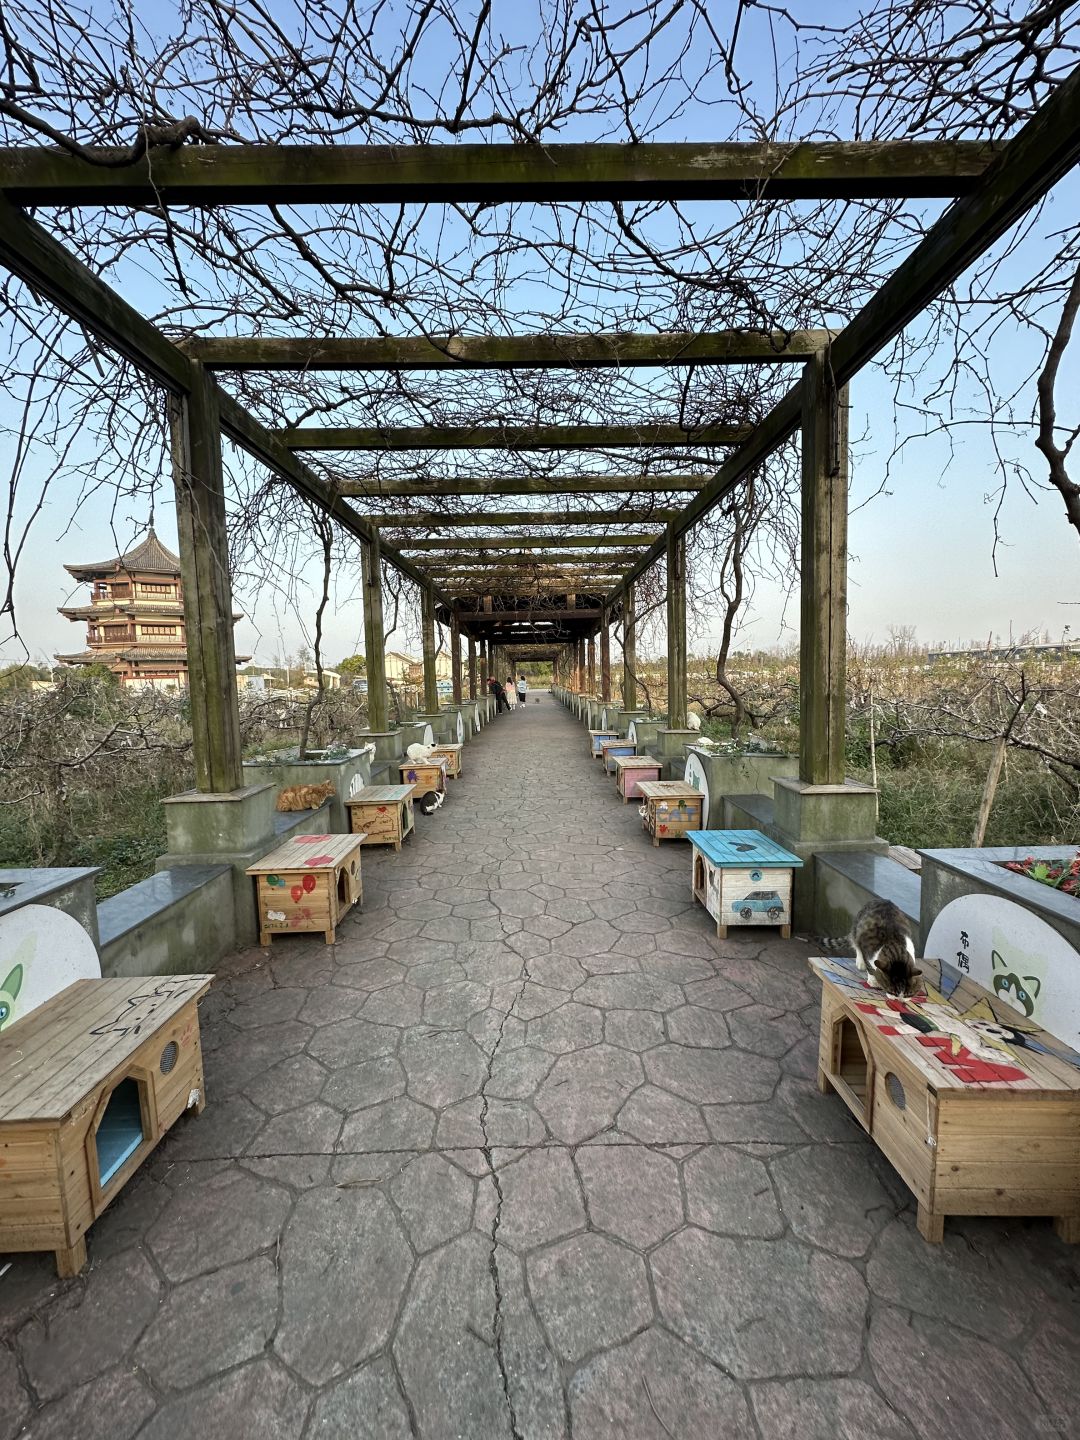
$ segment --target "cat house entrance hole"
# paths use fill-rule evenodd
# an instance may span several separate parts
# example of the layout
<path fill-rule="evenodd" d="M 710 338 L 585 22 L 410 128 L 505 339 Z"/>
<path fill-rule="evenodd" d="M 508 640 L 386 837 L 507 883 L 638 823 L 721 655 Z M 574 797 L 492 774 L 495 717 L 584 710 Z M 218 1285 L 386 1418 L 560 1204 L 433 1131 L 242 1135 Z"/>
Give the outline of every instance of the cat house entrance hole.
<path fill-rule="evenodd" d="M 118 1083 L 112 1091 L 98 1124 L 95 1136 L 99 1188 L 103 1190 L 124 1165 L 136 1152 L 147 1137 L 144 1127 L 144 1101 L 142 1084 L 130 1075 Z"/>
<path fill-rule="evenodd" d="M 706 869 L 704 859 L 699 855 L 694 854 L 693 887 L 695 894 L 704 897 L 706 890 Z"/>
<path fill-rule="evenodd" d="M 859 1119 L 865 1124 L 867 1113 L 867 1098 L 870 1092 L 870 1064 L 859 1027 L 847 1016 L 835 1023 L 834 1032 L 832 1081 Z"/>

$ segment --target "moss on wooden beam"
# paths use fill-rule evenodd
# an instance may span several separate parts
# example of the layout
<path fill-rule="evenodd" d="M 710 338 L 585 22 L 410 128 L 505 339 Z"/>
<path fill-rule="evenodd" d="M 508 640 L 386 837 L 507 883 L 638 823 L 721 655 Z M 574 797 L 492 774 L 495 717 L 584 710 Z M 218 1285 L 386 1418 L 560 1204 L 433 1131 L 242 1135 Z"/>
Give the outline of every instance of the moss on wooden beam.
<path fill-rule="evenodd" d="M 448 369 L 498 370 L 560 368 L 572 369 L 658 367 L 695 364 L 798 363 L 823 348 L 831 336 L 828 330 L 807 330 L 758 332 L 731 330 L 708 333 L 560 335 L 389 337 L 198 337 L 185 342 L 185 351 L 209 368 L 269 371 L 424 371 Z"/>
<path fill-rule="evenodd" d="M 745 423 L 707 425 L 691 429 L 675 425 L 572 425 L 465 427 L 437 426 L 403 427 L 295 427 L 278 432 L 286 447 L 301 451 L 379 451 L 503 449 L 513 451 L 677 447 L 722 446 L 743 443 L 753 429 Z"/>
<path fill-rule="evenodd" d="M 995 147 L 979 142 L 950 141 L 814 142 L 786 144 L 730 143 L 559 144 L 539 146 L 484 144 L 392 146 L 304 145 L 221 145 L 158 149 L 132 164 L 121 164 L 123 151 L 101 148 L 86 159 L 52 148 L 34 146 L 0 149 L 0 185 L 16 203 L 26 205 L 173 205 L 220 206 L 321 203 L 468 203 L 627 200 L 703 200 L 947 197 L 966 193 L 992 160 Z"/>

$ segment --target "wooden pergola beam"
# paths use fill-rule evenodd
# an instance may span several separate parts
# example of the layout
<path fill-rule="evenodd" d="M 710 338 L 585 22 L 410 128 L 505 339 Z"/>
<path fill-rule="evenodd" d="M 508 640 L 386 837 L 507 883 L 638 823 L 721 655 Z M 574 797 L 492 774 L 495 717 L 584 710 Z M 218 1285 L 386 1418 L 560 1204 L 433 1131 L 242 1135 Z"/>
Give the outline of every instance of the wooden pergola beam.
<path fill-rule="evenodd" d="M 201 367 L 89 269 L 64 249 L 46 230 L 0 195 L 0 263 L 24 282 L 161 385 L 171 395 L 184 398 L 200 385 Z M 348 532 L 368 544 L 376 532 L 354 509 L 308 468 L 210 377 L 210 394 L 216 404 L 222 433 L 302 494 L 325 510 Z M 413 580 L 423 584 L 424 575 L 389 545 L 382 547 L 385 558 Z"/>
<path fill-rule="evenodd" d="M 655 533 L 624 533 L 618 534 L 599 533 L 562 536 L 534 536 L 514 534 L 483 538 L 468 536 L 432 537 L 406 540 L 402 548 L 412 554 L 449 551 L 480 551 L 542 550 L 556 546 L 563 549 L 622 550 L 650 546 L 655 538 Z"/>
<path fill-rule="evenodd" d="M 475 495 L 510 496 L 533 494 L 607 494 L 663 492 L 696 492 L 710 482 L 711 475 L 617 476 L 585 475 L 574 477 L 531 475 L 518 477 L 449 477 L 434 484 L 430 481 L 339 480 L 336 484 L 337 492 L 345 497 L 426 499 Z"/>
<path fill-rule="evenodd" d="M 184 350 L 208 367 L 242 371 L 424 371 L 454 369 L 495 370 L 565 368 L 573 369 L 661 367 L 675 365 L 779 364 L 800 362 L 824 347 L 832 336 L 828 330 L 807 330 L 758 332 L 730 330 L 700 334 L 528 334 L 507 336 L 313 337 L 202 337 L 185 341 Z"/>
<path fill-rule="evenodd" d="M 673 509 L 628 508 L 611 510 L 583 510 L 576 512 L 518 510 L 499 512 L 480 512 L 447 514 L 432 510 L 402 515 L 387 513 L 365 513 L 363 518 L 369 523 L 387 530 L 413 528 L 437 529 L 444 528 L 482 528 L 525 525 L 566 526 L 570 527 L 597 524 L 643 524 L 663 525 L 679 513 Z"/>
<path fill-rule="evenodd" d="M 1053 93 L 1013 139 L 1006 143 L 970 192 L 951 206 L 835 340 L 827 351 L 833 384 L 838 387 L 846 383 L 1050 190 L 1080 159 L 1080 70 L 1075 70 Z M 801 382 L 781 400 L 671 524 L 675 532 L 683 535 L 802 425 L 802 387 Z M 658 541 L 625 578 L 633 582 L 665 554 L 664 541 Z"/>
<path fill-rule="evenodd" d="M 277 204 L 470 203 L 624 200 L 708 200 L 949 197 L 967 192 L 993 159 L 994 146 L 980 142 L 938 141 L 735 143 L 556 144 L 552 145 L 473 144 L 397 146 L 300 145 L 217 145 L 154 149 L 150 155 L 124 165 L 121 149 L 98 148 L 85 158 L 52 148 L 29 146 L 0 150 L 0 185 L 18 205 L 228 206 Z"/>
<path fill-rule="evenodd" d="M 739 444 L 748 439 L 754 427 L 744 423 L 719 423 L 690 429 L 671 424 L 633 425 L 565 425 L 464 427 L 452 426 L 378 427 L 295 427 L 278 432 L 283 445 L 295 451 L 503 450 L 516 451 L 639 448 L 709 447 Z"/>

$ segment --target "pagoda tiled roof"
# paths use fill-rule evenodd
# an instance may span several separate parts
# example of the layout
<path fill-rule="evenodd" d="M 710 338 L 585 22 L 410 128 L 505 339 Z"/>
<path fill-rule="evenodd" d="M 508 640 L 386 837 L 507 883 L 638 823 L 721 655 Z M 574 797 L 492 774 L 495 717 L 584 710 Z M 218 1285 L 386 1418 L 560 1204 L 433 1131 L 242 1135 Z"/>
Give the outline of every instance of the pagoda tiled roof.
<path fill-rule="evenodd" d="M 75 579 L 88 579 L 98 575 L 117 573 L 142 573 L 180 576 L 181 570 L 179 557 L 161 543 L 152 527 L 144 539 L 136 546 L 122 555 L 98 562 L 64 566 Z"/>

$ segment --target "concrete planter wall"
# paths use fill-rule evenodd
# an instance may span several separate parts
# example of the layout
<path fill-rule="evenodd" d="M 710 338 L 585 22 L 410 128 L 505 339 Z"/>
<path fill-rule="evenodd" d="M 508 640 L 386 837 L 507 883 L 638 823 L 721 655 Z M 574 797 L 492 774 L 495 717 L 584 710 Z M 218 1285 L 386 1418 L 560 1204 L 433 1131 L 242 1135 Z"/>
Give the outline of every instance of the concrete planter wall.
<path fill-rule="evenodd" d="M 340 758 L 281 761 L 250 761 L 244 763 L 245 779 L 249 785 L 267 781 L 280 789 L 288 786 L 333 783 L 336 789 L 330 804 L 331 830 L 336 833 L 348 833 L 349 819 L 344 803 L 355 791 L 370 782 L 370 759 L 362 750 L 352 750 Z"/>
<path fill-rule="evenodd" d="M 1004 868 L 1002 862 L 1030 858 L 1049 860 L 1074 853 L 1074 845 L 1044 847 L 992 847 L 979 849 L 923 850 L 921 914 L 924 933 L 928 933 L 933 922 L 948 903 L 962 896 L 973 894 L 993 895 L 1017 903 L 1038 916 L 1072 945 L 1078 952 L 1077 964 L 1080 969 L 1080 900 Z"/>
<path fill-rule="evenodd" d="M 708 795 L 705 828 L 722 828 L 722 800 L 729 795 L 759 794 L 773 797 L 773 777 L 796 777 L 798 773 L 798 755 L 788 755 L 748 753 L 730 755 L 718 755 L 694 744 L 686 745 L 687 766 L 684 778 Z"/>

